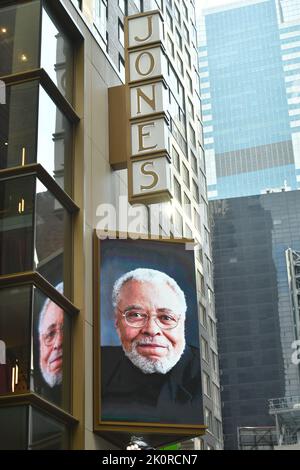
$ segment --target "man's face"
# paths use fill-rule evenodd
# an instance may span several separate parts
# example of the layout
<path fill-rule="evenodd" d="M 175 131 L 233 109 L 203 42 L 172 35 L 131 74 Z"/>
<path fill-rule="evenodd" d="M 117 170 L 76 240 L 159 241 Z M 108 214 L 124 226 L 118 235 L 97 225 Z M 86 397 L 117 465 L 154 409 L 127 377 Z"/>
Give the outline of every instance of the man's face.
<path fill-rule="evenodd" d="M 133 280 L 125 283 L 120 291 L 116 314 L 116 327 L 125 353 L 132 361 L 136 365 L 146 373 L 151 373 L 156 372 L 165 373 L 169 370 L 177 363 L 181 356 L 185 347 L 184 324 L 184 319 L 180 308 L 181 306 L 180 300 L 176 292 L 167 284 L 158 284 L 150 282 L 144 282 Z M 144 326 L 137 328 L 131 326 L 127 324 L 122 314 L 128 312 L 143 311 L 147 313 L 148 319 Z M 163 329 L 156 323 L 155 319 L 156 315 L 173 315 L 179 319 L 177 326 L 171 329 Z"/>
<path fill-rule="evenodd" d="M 63 355 L 63 333 L 64 313 L 62 309 L 54 303 L 50 302 L 45 313 L 45 315 L 41 325 L 40 344 L 40 367 L 45 381 L 52 387 L 61 383 L 62 379 Z"/>

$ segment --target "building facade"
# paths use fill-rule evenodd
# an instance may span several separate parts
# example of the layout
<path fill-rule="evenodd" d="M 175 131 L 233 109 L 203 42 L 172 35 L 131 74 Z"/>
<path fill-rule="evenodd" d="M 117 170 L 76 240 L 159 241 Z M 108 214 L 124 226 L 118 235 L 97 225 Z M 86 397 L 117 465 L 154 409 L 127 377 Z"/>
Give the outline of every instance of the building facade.
<path fill-rule="evenodd" d="M 202 102 L 209 199 L 219 199 L 259 194 L 284 189 L 294 190 L 299 188 L 299 134 L 300 127 L 299 116 L 299 67 L 300 3 L 296 0 L 245 0 L 205 11 L 201 23 L 199 57 Z"/>
<path fill-rule="evenodd" d="M 201 98 L 203 115 L 205 156 L 213 235 L 213 256 L 221 372 L 222 408 L 224 427 L 224 445 L 226 449 L 274 447 L 275 421 L 271 403 L 296 402 L 299 395 L 299 372 L 297 363 L 292 360 L 299 334 L 298 322 L 299 312 L 295 302 L 291 280 L 290 253 L 298 250 L 299 215 L 297 208 L 299 181 L 299 66 L 300 2 L 296 0 L 237 0 L 229 4 L 205 10 L 199 21 L 199 59 Z"/>
<path fill-rule="evenodd" d="M 219 344 L 223 410 L 224 442 L 225 449 L 237 449 L 239 428 L 254 436 L 256 431 L 260 429 L 260 437 L 251 446 L 265 446 L 263 437 L 275 429 L 274 417 L 269 414 L 269 400 L 288 397 L 299 397 L 300 383 L 299 362 L 297 358 L 297 342 L 299 338 L 299 303 L 295 306 L 295 284 L 292 280 L 296 262 L 294 258 L 299 249 L 300 212 L 296 209 L 300 201 L 300 191 L 292 191 L 279 193 L 219 200 L 210 202 L 213 228 L 213 252 L 215 263 L 214 271 Z M 284 414 L 288 420 L 287 406 Z"/>
<path fill-rule="evenodd" d="M 197 278 L 202 355 L 203 413 L 208 430 L 204 438 L 194 440 L 192 447 L 222 449 L 222 434 L 216 327 L 213 299 L 210 238 L 200 106 L 194 2 L 149 0 L 141 1 L 71 0 L 53 1 L 34 0 L 21 2 L 1 1 L 0 22 L 0 100 L 0 151 L 1 159 L 0 180 L 1 194 L 0 351 L 1 393 L 0 397 L 1 447 L 5 449 L 110 449 L 115 447 L 94 432 L 93 415 L 93 344 L 94 330 L 93 307 L 93 235 L 99 221 L 99 206 L 109 204 L 119 211 L 128 208 L 127 170 L 112 171 L 109 159 L 109 118 L 108 89 L 124 83 L 124 16 L 158 9 L 164 17 L 165 46 L 172 58 L 168 63 L 169 137 L 174 198 L 158 207 L 160 236 L 193 238 L 196 243 L 195 267 Z M 46 345 L 61 337 L 62 325 L 56 326 L 51 336 L 43 334 L 39 313 L 50 305 L 53 310 L 63 312 L 64 344 L 63 355 L 52 360 L 63 362 L 61 384 L 56 395 L 43 385 L 42 366 L 35 351 L 39 336 Z M 140 233 L 151 233 L 146 207 Z M 116 229 L 127 231 L 119 222 Z"/>

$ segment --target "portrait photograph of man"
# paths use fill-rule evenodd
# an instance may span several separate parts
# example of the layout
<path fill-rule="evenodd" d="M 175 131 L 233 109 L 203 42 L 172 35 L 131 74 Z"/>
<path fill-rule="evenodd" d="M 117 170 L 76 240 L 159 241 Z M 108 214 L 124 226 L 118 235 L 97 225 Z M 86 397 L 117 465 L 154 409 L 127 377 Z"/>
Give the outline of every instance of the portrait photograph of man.
<path fill-rule="evenodd" d="M 176 424 L 200 424 L 202 415 L 201 377 L 195 272 L 193 251 L 186 251 L 184 243 L 177 243 L 142 240 L 106 240 L 100 244 L 100 282 L 101 376 L 101 421 L 119 421 Z"/>

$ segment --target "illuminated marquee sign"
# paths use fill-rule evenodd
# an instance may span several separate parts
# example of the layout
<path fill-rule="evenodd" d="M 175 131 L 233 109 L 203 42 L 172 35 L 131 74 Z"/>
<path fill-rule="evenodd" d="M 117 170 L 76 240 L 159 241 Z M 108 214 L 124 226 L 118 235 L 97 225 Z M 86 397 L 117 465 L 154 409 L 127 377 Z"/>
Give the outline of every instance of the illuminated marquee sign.
<path fill-rule="evenodd" d="M 130 133 L 128 153 L 129 197 L 130 202 L 142 202 L 148 204 L 152 202 L 162 202 L 171 198 L 171 173 L 169 151 L 169 135 L 168 120 L 166 112 L 168 101 L 168 89 L 164 79 L 167 73 L 167 60 L 163 44 L 163 20 L 159 11 L 127 17 L 125 26 L 126 48 L 126 91 L 130 118 L 129 123 Z"/>

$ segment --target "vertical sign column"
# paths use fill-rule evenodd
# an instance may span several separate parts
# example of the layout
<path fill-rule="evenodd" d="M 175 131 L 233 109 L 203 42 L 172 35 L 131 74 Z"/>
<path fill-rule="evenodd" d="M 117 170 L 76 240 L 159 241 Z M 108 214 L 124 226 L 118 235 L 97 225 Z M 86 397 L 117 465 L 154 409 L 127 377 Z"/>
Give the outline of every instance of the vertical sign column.
<path fill-rule="evenodd" d="M 168 104 L 168 88 L 164 79 L 167 73 L 167 60 L 163 43 L 163 20 L 160 11 L 155 11 L 127 17 L 125 25 L 126 51 L 126 88 L 128 108 L 130 112 L 128 126 L 129 130 L 128 147 L 128 171 L 129 201 L 133 203 L 137 202 L 148 204 L 166 201 L 172 199 L 171 188 L 171 170 L 169 150 L 169 136 L 168 119 L 166 111 Z"/>

